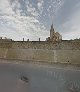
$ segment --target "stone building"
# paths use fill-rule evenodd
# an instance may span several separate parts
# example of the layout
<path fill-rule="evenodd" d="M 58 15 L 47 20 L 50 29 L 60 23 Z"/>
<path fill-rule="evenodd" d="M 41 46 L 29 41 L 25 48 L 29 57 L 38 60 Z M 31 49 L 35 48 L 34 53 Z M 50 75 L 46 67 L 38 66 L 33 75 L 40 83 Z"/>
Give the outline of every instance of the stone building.
<path fill-rule="evenodd" d="M 61 41 L 62 39 L 62 37 L 59 32 L 55 32 L 53 27 L 53 23 L 51 26 L 50 33 L 50 37 L 46 38 L 46 41 Z"/>
<path fill-rule="evenodd" d="M 14 41 L 11 39 L 6 37 L 2 38 L 4 37 L 0 37 L 0 42 L 5 42 L 8 41 L 6 42 L 10 41 Z"/>

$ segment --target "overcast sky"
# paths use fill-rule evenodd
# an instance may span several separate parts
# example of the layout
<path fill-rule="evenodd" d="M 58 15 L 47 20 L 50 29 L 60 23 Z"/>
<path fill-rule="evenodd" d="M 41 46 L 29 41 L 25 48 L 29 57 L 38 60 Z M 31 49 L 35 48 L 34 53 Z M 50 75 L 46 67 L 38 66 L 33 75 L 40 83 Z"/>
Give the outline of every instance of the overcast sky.
<path fill-rule="evenodd" d="M 80 0 L 0 0 L 0 35 L 1 37 L 5 37 L 10 38 L 14 40 L 22 40 L 22 38 L 25 38 L 26 41 L 29 37 L 30 40 L 38 40 L 38 38 L 41 38 L 41 40 L 45 40 L 49 35 L 49 32 L 51 24 L 53 23 L 55 31 L 57 31 L 62 35 L 63 39 L 71 39 L 80 38 Z"/>

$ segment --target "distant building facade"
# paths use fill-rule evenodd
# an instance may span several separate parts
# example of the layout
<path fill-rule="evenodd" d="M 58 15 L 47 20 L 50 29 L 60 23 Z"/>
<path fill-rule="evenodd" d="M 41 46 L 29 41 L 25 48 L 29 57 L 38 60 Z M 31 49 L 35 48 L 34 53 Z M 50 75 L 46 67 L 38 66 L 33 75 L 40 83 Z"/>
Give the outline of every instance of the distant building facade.
<path fill-rule="evenodd" d="M 53 23 L 51 26 L 50 33 L 50 37 L 46 38 L 46 41 L 61 41 L 62 39 L 62 34 L 61 36 L 59 32 L 55 32 L 53 27 Z"/>
<path fill-rule="evenodd" d="M 5 37 L 6 38 L 0 37 L 0 42 L 10 41 L 14 41 L 12 39 Z"/>

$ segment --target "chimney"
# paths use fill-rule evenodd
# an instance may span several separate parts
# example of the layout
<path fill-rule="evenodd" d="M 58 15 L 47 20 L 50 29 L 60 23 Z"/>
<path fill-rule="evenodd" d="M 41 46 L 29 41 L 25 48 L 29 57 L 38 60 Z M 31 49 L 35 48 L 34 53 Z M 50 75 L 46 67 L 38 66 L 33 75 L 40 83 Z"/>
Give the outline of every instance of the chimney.
<path fill-rule="evenodd" d="M 26 40 L 29 41 L 29 39 Z"/>
<path fill-rule="evenodd" d="M 24 42 L 24 37 L 23 40 Z"/>
<path fill-rule="evenodd" d="M 39 40 L 40 42 L 40 37 Z"/>

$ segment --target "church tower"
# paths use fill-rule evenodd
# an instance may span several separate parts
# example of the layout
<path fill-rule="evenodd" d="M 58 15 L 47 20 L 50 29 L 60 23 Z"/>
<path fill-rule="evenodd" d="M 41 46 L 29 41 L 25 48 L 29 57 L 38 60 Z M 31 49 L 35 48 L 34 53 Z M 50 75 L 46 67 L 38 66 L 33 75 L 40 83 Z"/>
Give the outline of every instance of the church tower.
<path fill-rule="evenodd" d="M 53 24 L 51 25 L 50 34 L 50 39 L 53 39 L 55 34 L 54 27 L 53 29 Z"/>
<path fill-rule="evenodd" d="M 53 23 L 51 26 L 50 33 L 50 37 L 46 38 L 46 41 L 53 41 L 54 42 L 63 40 L 62 39 L 62 37 L 59 32 L 55 32 L 53 27 Z"/>

